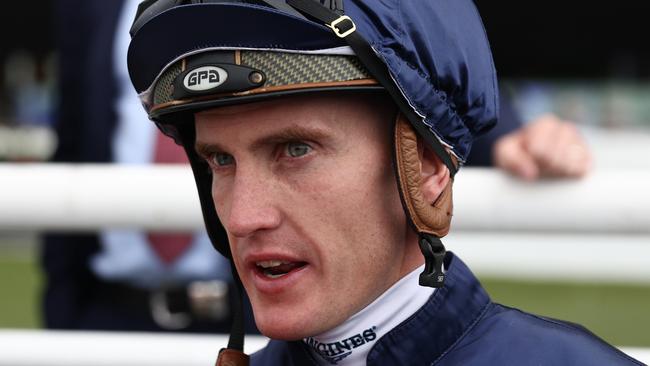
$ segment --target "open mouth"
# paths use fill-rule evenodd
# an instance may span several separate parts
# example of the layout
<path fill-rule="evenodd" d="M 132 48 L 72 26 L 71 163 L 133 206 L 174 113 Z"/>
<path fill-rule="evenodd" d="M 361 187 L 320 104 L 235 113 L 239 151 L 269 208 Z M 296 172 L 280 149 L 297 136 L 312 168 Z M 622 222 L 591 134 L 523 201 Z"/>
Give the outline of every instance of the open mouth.
<path fill-rule="evenodd" d="M 302 268 L 308 264 L 305 262 L 294 262 L 278 260 L 271 260 L 267 261 L 260 261 L 255 263 L 257 267 L 258 272 L 264 276 L 271 279 L 275 279 L 283 277 L 292 272 L 294 272 Z"/>

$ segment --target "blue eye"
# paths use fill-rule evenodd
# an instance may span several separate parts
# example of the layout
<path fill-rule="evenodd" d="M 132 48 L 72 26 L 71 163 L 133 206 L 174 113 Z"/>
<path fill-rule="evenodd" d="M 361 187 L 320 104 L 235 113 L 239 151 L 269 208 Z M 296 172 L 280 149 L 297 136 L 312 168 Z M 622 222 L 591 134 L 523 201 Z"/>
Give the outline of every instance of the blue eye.
<path fill-rule="evenodd" d="M 295 158 L 303 156 L 309 153 L 312 149 L 308 144 L 300 142 L 292 142 L 287 144 L 286 148 L 288 155 Z"/>
<path fill-rule="evenodd" d="M 218 166 L 225 166 L 230 165 L 234 163 L 234 159 L 232 155 L 224 153 L 215 153 L 212 158 L 213 162 Z"/>

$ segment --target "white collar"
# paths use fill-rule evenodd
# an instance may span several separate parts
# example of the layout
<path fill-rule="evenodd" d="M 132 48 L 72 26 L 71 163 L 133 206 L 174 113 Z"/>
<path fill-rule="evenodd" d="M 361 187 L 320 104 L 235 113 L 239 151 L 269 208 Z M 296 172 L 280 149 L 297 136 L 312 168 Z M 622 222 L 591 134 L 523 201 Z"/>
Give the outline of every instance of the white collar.
<path fill-rule="evenodd" d="M 310 352 L 319 365 L 324 366 L 328 365 L 349 366 L 365 365 L 367 355 L 376 341 L 408 318 L 424 305 L 433 293 L 434 288 L 419 286 L 419 274 L 424 270 L 424 264 L 398 281 L 373 302 L 338 326 L 324 333 L 303 339 L 303 342 L 307 344 Z"/>

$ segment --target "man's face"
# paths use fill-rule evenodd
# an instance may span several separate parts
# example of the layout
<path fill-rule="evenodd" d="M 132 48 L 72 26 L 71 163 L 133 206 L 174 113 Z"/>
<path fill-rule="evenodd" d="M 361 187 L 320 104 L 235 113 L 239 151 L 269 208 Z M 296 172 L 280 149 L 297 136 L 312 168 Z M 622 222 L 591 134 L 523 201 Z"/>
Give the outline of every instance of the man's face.
<path fill-rule="evenodd" d="M 275 339 L 298 339 L 319 334 L 338 325 L 371 302 L 404 275 L 422 262 L 412 232 L 408 229 L 397 189 L 391 162 L 391 124 L 396 112 L 387 98 L 377 96 L 327 95 L 319 94 L 216 109 L 196 114 L 197 150 L 209 162 L 213 175 L 212 194 L 216 210 L 227 232 L 235 265 L 252 303 L 257 325 L 263 334 Z"/>

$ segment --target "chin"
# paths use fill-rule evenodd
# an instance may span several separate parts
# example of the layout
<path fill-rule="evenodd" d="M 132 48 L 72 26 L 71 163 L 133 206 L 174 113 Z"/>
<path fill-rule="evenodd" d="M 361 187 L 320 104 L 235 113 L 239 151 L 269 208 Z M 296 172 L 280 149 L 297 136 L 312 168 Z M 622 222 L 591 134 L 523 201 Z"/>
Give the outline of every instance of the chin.
<path fill-rule="evenodd" d="M 276 321 L 256 321 L 256 325 L 262 334 L 272 339 L 288 341 L 295 341 L 304 339 L 312 335 L 308 328 L 286 322 L 286 318 Z"/>
<path fill-rule="evenodd" d="M 316 314 L 318 309 L 306 310 L 311 308 L 302 303 L 292 304 L 256 304 L 252 301 L 253 308 L 256 325 L 261 333 L 266 336 L 273 339 L 290 341 L 299 340 L 315 335 L 319 334 L 323 331 L 322 326 L 326 325 L 322 323 L 321 318 Z"/>

